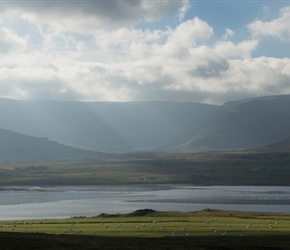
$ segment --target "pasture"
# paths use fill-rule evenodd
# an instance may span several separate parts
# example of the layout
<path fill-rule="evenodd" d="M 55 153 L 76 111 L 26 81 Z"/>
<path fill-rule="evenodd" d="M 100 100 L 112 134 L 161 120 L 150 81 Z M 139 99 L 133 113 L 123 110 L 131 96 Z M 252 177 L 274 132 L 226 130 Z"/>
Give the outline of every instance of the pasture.
<path fill-rule="evenodd" d="M 217 249 L 289 249 L 290 243 L 290 215 L 211 210 L 205 210 L 197 212 L 159 212 L 146 209 L 136 211 L 130 214 L 102 214 L 98 216 L 89 218 L 83 217 L 79 218 L 5 221 L 0 221 L 0 239 L 1 249 Z"/>
<path fill-rule="evenodd" d="M 87 217 L 63 219 L 51 219 L 16 221 L 4 221 L 0 222 L 0 232 L 36 233 L 78 235 L 114 236 L 123 237 L 164 237 L 169 236 L 173 237 L 198 236 L 256 236 L 279 235 L 290 235 L 290 215 L 279 215 L 252 213 L 247 213 L 210 210 L 195 212 L 179 213 L 181 212 L 158 212 L 151 210 L 138 210 L 133 213 L 121 215 L 111 215 L 103 214 L 96 217 L 85 218 Z"/>

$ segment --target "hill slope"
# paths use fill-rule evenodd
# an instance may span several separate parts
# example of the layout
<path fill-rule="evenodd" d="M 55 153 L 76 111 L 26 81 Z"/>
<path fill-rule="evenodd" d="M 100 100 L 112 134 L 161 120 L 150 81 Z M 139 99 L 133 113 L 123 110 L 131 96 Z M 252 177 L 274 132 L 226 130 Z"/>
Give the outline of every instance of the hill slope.
<path fill-rule="evenodd" d="M 4 99 L 0 99 L 0 128 L 11 130 L 23 134 L 40 137 L 46 137 L 50 140 L 56 141 L 64 144 L 101 151 L 122 152 L 137 150 L 164 150 L 167 143 L 186 133 L 192 138 L 199 127 L 218 107 L 213 105 L 190 103 L 168 102 L 142 102 L 120 103 L 109 103 L 45 101 L 24 101 Z"/>
<path fill-rule="evenodd" d="M 283 140 L 276 143 L 275 143 L 268 145 L 265 146 L 257 149 L 259 151 L 275 151 L 290 150 L 290 138 Z"/>
<path fill-rule="evenodd" d="M 89 151 L 81 150 L 63 145 L 56 142 L 49 141 L 47 138 L 38 138 L 24 135 L 6 130 L 0 128 L 0 162 L 5 162 L 9 161 L 14 162 L 21 162 L 28 161 L 26 162 L 39 161 L 64 160 L 65 159 L 80 159 L 92 157 L 101 157 L 105 155 L 100 153 Z"/>
<path fill-rule="evenodd" d="M 225 103 L 217 112 L 215 112 L 205 125 L 203 129 L 198 132 L 190 141 L 182 145 L 179 149 L 183 151 L 219 150 L 232 150 L 256 148 L 281 141 L 290 137 L 290 114 L 289 110 L 290 104 L 290 95 L 285 95 L 281 96 L 273 96 L 249 99 Z"/>

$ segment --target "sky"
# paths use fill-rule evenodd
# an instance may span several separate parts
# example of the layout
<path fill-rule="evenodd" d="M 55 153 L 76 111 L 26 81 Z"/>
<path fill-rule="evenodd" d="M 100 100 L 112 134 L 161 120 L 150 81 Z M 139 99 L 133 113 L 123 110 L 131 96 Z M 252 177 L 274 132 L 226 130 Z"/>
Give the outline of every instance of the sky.
<path fill-rule="evenodd" d="M 80 1 L 64 0 L 60 1 L 46 0 L 15 0 L 0 1 L 0 97 L 26 100 L 103 101 L 123 102 L 132 101 L 174 101 L 222 104 L 227 101 L 260 96 L 290 94 L 290 1 L 228 0 L 221 1 L 161 0 L 84 0 Z"/>

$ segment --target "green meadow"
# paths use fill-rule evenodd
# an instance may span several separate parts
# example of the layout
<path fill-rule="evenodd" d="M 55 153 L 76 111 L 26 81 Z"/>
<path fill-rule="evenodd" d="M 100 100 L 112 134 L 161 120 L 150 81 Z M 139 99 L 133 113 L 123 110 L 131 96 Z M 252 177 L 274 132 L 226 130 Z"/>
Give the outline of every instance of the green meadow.
<path fill-rule="evenodd" d="M 290 235 L 290 215 L 278 215 L 253 213 L 220 211 L 212 210 L 197 212 L 179 213 L 181 212 L 159 212 L 148 210 L 141 210 L 131 214 L 119 215 L 109 215 L 103 214 L 96 217 L 92 217 L 88 218 L 84 217 L 80 218 L 58 219 L 4 221 L 0 222 L 0 232 L 39 233 L 69 235 L 84 235 L 107 236 L 134 237 L 160 237 L 173 236 L 171 237 L 210 236 L 220 237 L 223 236 L 256 236 L 279 235 Z"/>
<path fill-rule="evenodd" d="M 211 210 L 207 209 L 202 211 L 185 213 L 175 212 L 158 212 L 150 210 L 138 210 L 130 214 L 102 214 L 98 216 L 88 218 L 84 217 L 80 218 L 56 219 L 30 220 L 4 221 L 0 222 L 0 242 L 1 250 L 21 249 L 22 250 L 41 249 L 62 250 L 66 249 L 73 250 L 81 249 L 86 250 L 98 249 L 105 250 L 122 249 L 139 250 L 143 249 L 158 250 L 188 250 L 231 249 L 235 250 L 248 249 L 275 249 L 286 250 L 290 249 L 290 215 L 273 214 Z"/>

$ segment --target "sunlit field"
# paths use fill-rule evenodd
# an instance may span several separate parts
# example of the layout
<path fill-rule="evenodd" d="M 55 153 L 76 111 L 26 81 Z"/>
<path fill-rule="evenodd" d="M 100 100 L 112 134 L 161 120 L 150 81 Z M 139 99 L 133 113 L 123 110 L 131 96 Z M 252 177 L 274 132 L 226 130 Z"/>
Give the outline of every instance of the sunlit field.
<path fill-rule="evenodd" d="M 286 235 L 290 233 L 290 215 L 276 215 L 252 213 L 224 212 L 219 212 L 207 211 L 192 213 L 166 212 L 151 212 L 151 210 L 140 210 L 146 214 L 139 217 L 137 212 L 127 215 L 101 215 L 96 217 L 88 218 L 53 219 L 14 221 L 1 221 L 0 231 L 4 232 L 37 233 L 79 235 L 113 236 L 130 237 L 163 237 L 170 236 L 174 237 L 183 236 L 255 236 L 278 235 Z"/>
<path fill-rule="evenodd" d="M 106 250 L 117 249 L 143 249 L 158 250 L 167 249 L 181 250 L 196 249 L 200 250 L 217 249 L 275 249 L 288 250 L 290 245 L 290 215 L 212 210 L 207 209 L 199 212 L 184 213 L 176 212 L 157 212 L 145 209 L 136 211 L 130 214 L 112 215 L 102 214 L 98 216 L 89 218 L 82 218 L 30 220 L 4 221 L 0 222 L 0 240 L 1 250 L 14 249 L 28 250 L 33 249 L 51 249 L 55 250 L 98 249 Z"/>

